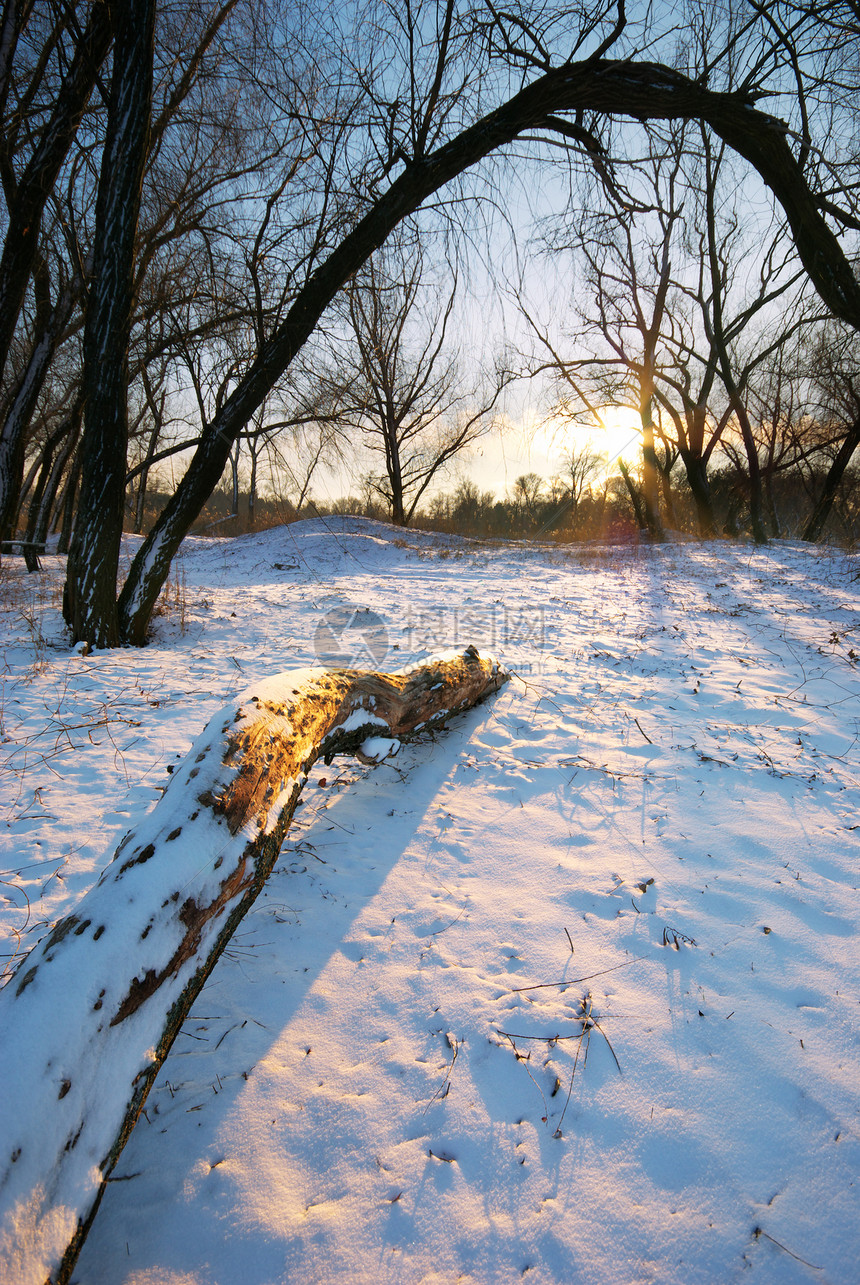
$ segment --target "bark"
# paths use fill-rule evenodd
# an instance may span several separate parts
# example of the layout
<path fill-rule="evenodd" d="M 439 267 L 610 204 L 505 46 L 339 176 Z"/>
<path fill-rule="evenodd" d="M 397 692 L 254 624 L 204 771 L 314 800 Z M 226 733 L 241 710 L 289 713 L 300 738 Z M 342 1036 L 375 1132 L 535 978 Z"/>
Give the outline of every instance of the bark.
<path fill-rule="evenodd" d="M 58 554 L 64 555 L 68 553 L 72 538 L 76 506 L 77 491 L 80 473 L 80 456 L 76 453 L 73 457 L 61 502 L 57 507 L 61 512 L 60 532 L 57 549 Z"/>
<path fill-rule="evenodd" d="M 726 358 L 723 368 L 723 381 L 726 386 L 732 406 L 740 427 L 747 460 L 749 484 L 749 509 L 751 529 L 754 542 L 762 545 L 768 543 L 763 516 L 762 481 L 758 452 L 746 407 L 736 387 Z"/>
<path fill-rule="evenodd" d="M 804 541 L 815 542 L 821 538 L 833 505 L 843 475 L 860 442 L 860 414 L 850 427 L 828 472 L 821 493 L 805 526 L 801 537 Z"/>
<path fill-rule="evenodd" d="M 687 480 L 696 506 L 697 519 L 700 535 L 704 538 L 714 537 L 716 531 L 716 522 L 710 485 L 708 480 L 706 463 L 700 454 L 688 449 L 681 449 L 681 455 L 685 468 Z"/>
<path fill-rule="evenodd" d="M 93 647 L 116 646 L 119 640 L 116 597 L 117 575 L 126 490 L 128 426 L 128 351 L 134 300 L 134 267 L 137 226 L 150 126 L 156 0 L 126 0 L 116 6 L 116 37 L 107 131 L 98 192 L 93 270 L 86 316 L 83 381 L 85 410 L 78 519 L 68 558 L 63 612 L 75 642 L 83 640 Z"/>
<path fill-rule="evenodd" d="M 6 1030 L 0 1046 L 0 1279 L 22 1285 L 67 1282 L 107 1181 L 175 1037 L 213 967 L 274 867 L 309 769 L 317 758 L 357 750 L 366 737 L 384 732 L 399 739 L 441 723 L 499 689 L 509 674 L 471 647 L 401 673 L 387 675 L 350 670 L 298 670 L 257 684 L 213 719 L 177 770 L 157 807 L 124 840 L 94 888 L 23 962 L 0 996 L 0 1018 Z"/>
<path fill-rule="evenodd" d="M 54 460 L 32 531 L 32 539 L 38 543 L 44 543 L 47 539 L 52 517 L 56 509 L 58 495 L 63 475 L 75 449 L 79 438 L 83 407 L 80 395 L 67 422 L 67 434 Z"/>
<path fill-rule="evenodd" d="M 642 499 L 624 461 L 619 458 L 618 463 L 633 509 L 637 526 L 640 531 L 648 531 L 648 526 L 646 511 Z"/>
<path fill-rule="evenodd" d="M 657 540 L 662 540 L 664 535 L 660 513 L 659 494 L 659 462 L 656 453 L 651 405 L 651 397 L 650 393 L 642 398 L 640 409 L 642 432 L 643 480 L 642 497 L 644 523 L 652 537 Z"/>
<path fill-rule="evenodd" d="M 220 479 L 231 446 L 313 330 L 323 312 L 339 290 L 399 223 L 444 185 L 528 129 L 540 128 L 552 113 L 586 111 L 638 119 L 701 119 L 753 166 L 784 208 L 799 256 L 819 294 L 832 313 L 860 331 L 860 284 L 787 142 L 785 124 L 756 109 L 744 93 L 714 93 L 672 69 L 655 64 L 596 59 L 567 64 L 546 73 L 493 112 L 432 153 L 413 160 L 305 283 L 280 326 L 264 344 L 246 375 L 208 427 L 183 478 L 133 562 L 119 601 L 120 634 L 124 643 L 143 644 L 152 611 L 179 545 Z"/>

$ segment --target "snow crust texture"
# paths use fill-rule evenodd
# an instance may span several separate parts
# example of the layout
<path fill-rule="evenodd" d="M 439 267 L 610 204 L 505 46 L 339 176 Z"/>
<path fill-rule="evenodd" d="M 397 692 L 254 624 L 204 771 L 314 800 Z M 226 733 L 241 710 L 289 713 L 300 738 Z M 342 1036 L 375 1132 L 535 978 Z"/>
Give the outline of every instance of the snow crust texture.
<path fill-rule="evenodd" d="M 481 545 L 349 521 L 303 524 L 233 541 L 187 541 L 181 560 L 184 603 L 161 617 L 149 648 L 79 657 L 66 648 L 51 591 L 62 569 L 49 558 L 39 584 L 5 565 L 0 943 L 8 964 L 73 909 L 119 840 L 156 800 L 207 718 L 263 674 L 316 663 L 323 620 L 357 666 L 369 665 L 366 612 L 386 622 L 389 670 L 446 647 L 495 651 L 518 676 L 491 702 L 393 756 L 317 763 L 274 874 L 196 1003 L 126 1148 L 79 1261 L 76 1280 L 134 1285 L 267 1285 L 271 1282 L 697 1282 L 855 1282 L 860 1251 L 860 861 L 860 630 L 855 557 L 781 542 L 763 550 L 721 543 L 632 548 Z"/>

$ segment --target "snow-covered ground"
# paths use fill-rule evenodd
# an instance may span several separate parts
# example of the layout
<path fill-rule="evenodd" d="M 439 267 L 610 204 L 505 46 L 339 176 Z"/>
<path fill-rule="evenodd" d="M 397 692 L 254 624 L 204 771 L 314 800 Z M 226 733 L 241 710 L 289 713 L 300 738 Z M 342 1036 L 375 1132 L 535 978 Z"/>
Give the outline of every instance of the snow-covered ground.
<path fill-rule="evenodd" d="M 375 767 L 343 759 L 315 770 L 277 870 L 196 1004 L 121 1159 L 74 1275 L 84 1285 L 268 1285 L 275 1282 L 726 1282 L 856 1282 L 860 1257 L 860 620 L 855 557 L 781 542 L 763 550 L 723 543 L 631 548 L 481 544 L 335 518 L 231 540 L 187 541 L 150 647 L 80 657 L 65 644 L 59 611 L 60 559 L 32 578 L 11 558 L 2 567 L 2 826 L 0 830 L 0 960 L 27 949 L 89 887 L 125 832 L 158 798 L 174 765 L 212 714 L 257 678 L 324 659 L 394 670 L 439 648 L 472 644 L 496 654 L 518 675 L 488 703 Z"/>

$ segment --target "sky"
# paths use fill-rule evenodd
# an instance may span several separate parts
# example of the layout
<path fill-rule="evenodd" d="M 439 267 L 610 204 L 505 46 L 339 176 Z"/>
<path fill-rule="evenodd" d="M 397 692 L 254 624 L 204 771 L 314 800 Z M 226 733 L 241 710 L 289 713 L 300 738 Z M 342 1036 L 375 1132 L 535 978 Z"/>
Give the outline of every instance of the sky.
<path fill-rule="evenodd" d="M 630 461 L 636 456 L 640 440 L 635 413 L 623 407 L 603 407 L 604 428 L 566 423 L 560 420 L 549 420 L 534 408 L 524 407 L 515 418 L 505 417 L 501 424 L 476 443 L 472 449 L 458 458 L 428 494 L 451 493 L 461 478 L 470 479 L 481 491 L 490 491 L 502 499 L 513 486 L 517 478 L 528 473 L 535 473 L 547 480 L 562 471 L 565 453 L 571 450 L 589 449 L 606 456 L 606 467 L 611 472 L 616 471 L 618 455 Z M 320 471 L 311 489 L 316 500 L 332 501 L 358 491 L 349 468 Z"/>
<path fill-rule="evenodd" d="M 564 456 L 572 450 L 589 449 L 607 457 L 607 467 L 612 469 L 619 455 L 627 459 L 635 454 L 640 438 L 635 414 L 620 407 L 605 407 L 603 412 L 605 428 L 572 425 L 559 420 L 547 422 L 537 412 L 498 433 L 491 434 L 482 442 L 464 468 L 477 485 L 503 495 L 523 473 L 533 472 L 548 479 L 560 471 Z"/>

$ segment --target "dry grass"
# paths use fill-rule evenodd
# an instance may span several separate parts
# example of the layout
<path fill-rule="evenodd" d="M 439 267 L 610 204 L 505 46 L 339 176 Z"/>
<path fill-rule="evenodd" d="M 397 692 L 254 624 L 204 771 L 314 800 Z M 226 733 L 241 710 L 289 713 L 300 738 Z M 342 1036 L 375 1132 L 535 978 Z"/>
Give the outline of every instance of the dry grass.
<path fill-rule="evenodd" d="M 174 562 L 169 576 L 158 599 L 152 614 L 153 619 L 160 619 L 176 625 L 181 636 L 185 635 L 188 625 L 188 607 L 186 577 L 184 569 L 179 562 Z"/>

